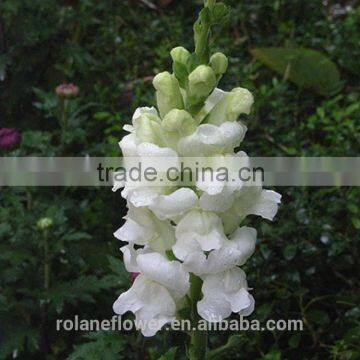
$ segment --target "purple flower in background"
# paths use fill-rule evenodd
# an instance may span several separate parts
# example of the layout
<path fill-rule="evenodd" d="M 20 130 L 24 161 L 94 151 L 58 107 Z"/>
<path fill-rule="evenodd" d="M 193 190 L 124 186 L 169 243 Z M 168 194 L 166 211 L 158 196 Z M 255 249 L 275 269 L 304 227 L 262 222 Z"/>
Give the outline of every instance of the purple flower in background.
<path fill-rule="evenodd" d="M 67 98 L 71 97 L 75 97 L 78 95 L 79 91 L 79 87 L 71 83 L 67 84 L 67 82 L 56 87 L 55 90 L 56 94 L 60 97 Z"/>
<path fill-rule="evenodd" d="M 7 150 L 21 143 L 21 135 L 15 129 L 5 128 L 0 128 L 0 148 Z"/>

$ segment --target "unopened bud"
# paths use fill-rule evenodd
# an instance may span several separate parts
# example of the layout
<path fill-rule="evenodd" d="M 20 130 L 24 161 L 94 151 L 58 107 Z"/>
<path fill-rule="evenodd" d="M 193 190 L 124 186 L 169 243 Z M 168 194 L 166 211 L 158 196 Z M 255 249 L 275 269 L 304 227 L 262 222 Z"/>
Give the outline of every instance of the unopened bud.
<path fill-rule="evenodd" d="M 210 59 L 210 65 L 217 76 L 222 75 L 226 72 L 228 65 L 228 60 L 226 56 L 222 53 L 218 52 L 218 53 L 213 54 Z"/>
<path fill-rule="evenodd" d="M 37 228 L 42 231 L 43 231 L 49 228 L 53 225 L 53 220 L 50 218 L 45 217 L 38 220 L 37 224 Z"/>
<path fill-rule="evenodd" d="M 173 109 L 167 114 L 163 120 L 162 125 L 163 128 L 166 132 L 181 136 L 186 136 L 192 134 L 196 129 L 196 123 L 192 116 L 188 112 L 184 110 Z"/>
<path fill-rule="evenodd" d="M 158 107 L 160 114 L 162 118 L 171 110 L 175 108 L 179 109 L 183 109 L 184 105 L 178 81 L 175 76 L 167 72 L 162 72 L 155 76 L 153 83 L 156 90 L 157 102 Z"/>
<path fill-rule="evenodd" d="M 138 117 L 133 120 L 133 124 L 137 138 L 142 142 L 148 142 L 156 144 L 162 147 L 163 143 L 162 137 L 161 120 L 157 115 L 149 113 L 143 113 Z"/>
<path fill-rule="evenodd" d="M 196 99 L 200 99 L 205 98 L 213 91 L 215 87 L 217 82 L 215 74 L 211 67 L 204 65 L 199 65 L 189 76 L 189 86 L 190 96 Z"/>
<path fill-rule="evenodd" d="M 173 48 L 170 53 L 171 56 L 173 61 L 176 62 L 186 65 L 188 60 L 190 56 L 190 52 L 186 49 L 184 47 L 178 46 L 180 47 Z"/>

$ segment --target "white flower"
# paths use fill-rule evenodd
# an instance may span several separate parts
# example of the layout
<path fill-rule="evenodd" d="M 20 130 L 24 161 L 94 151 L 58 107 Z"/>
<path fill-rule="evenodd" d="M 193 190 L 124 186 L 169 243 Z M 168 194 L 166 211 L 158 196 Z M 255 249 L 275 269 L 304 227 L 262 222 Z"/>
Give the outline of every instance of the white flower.
<path fill-rule="evenodd" d="M 231 154 L 220 155 L 206 158 L 206 166 L 204 166 L 198 171 L 199 175 L 196 183 L 196 187 L 204 192 L 200 198 L 200 206 L 204 205 L 204 210 L 210 210 L 219 211 L 212 208 L 219 208 L 218 203 L 229 197 L 231 198 L 234 191 L 241 189 L 244 183 L 238 176 L 238 168 L 241 168 L 245 166 L 249 167 L 249 159 L 245 152 L 241 151 L 233 155 Z M 209 204 L 208 208 L 205 207 Z"/>
<path fill-rule="evenodd" d="M 181 139 L 178 143 L 178 151 L 181 156 L 205 156 L 229 153 L 233 153 L 234 148 L 238 146 L 245 136 L 246 130 L 246 126 L 237 122 L 226 122 L 218 126 L 210 124 L 201 124 L 194 133 Z"/>
<path fill-rule="evenodd" d="M 190 210 L 197 206 L 198 198 L 194 191 L 188 188 L 181 188 L 168 195 L 161 195 L 156 198 L 149 207 L 159 219 L 163 220 L 168 219 L 175 219 Z"/>
<path fill-rule="evenodd" d="M 206 274 L 213 274 L 229 270 L 236 266 L 242 266 L 254 252 L 256 240 L 256 230 L 248 227 L 243 227 L 237 229 L 230 237 L 230 239 L 225 241 L 220 248 L 212 251 L 207 256 L 201 251 L 194 251 L 186 256 L 184 259 L 184 266 L 186 270 L 200 276 Z"/>
<path fill-rule="evenodd" d="M 145 208 L 138 208 L 130 204 L 128 213 L 125 217 L 126 221 L 123 226 L 116 231 L 114 235 L 117 239 L 138 245 L 148 245 L 153 249 L 159 252 L 163 253 L 171 248 L 175 242 L 174 227 L 167 221 L 161 221 L 149 210 Z"/>
<path fill-rule="evenodd" d="M 247 215 L 258 215 L 265 219 L 272 221 L 278 210 L 278 206 L 281 201 L 281 195 L 275 191 L 269 190 L 264 190 L 259 186 L 243 186 L 233 198 L 231 207 L 226 211 L 218 215 L 222 218 L 226 234 L 227 233 L 231 233 Z"/>
<path fill-rule="evenodd" d="M 229 92 L 225 93 L 221 99 L 211 111 L 206 121 L 207 123 L 217 125 L 230 121 L 231 122 L 236 121 L 240 114 L 249 114 L 252 105 L 254 101 L 252 94 L 246 89 L 242 88 L 236 88 Z"/>
<path fill-rule="evenodd" d="M 169 261 L 164 257 L 157 253 L 138 254 L 136 257 L 137 268 L 141 273 L 135 280 L 131 288 L 120 295 L 113 305 L 114 312 L 121 315 L 129 311 L 134 312 L 137 326 L 141 329 L 144 336 L 153 336 L 163 325 L 172 321 L 176 316 L 178 304 L 189 290 L 189 274 L 183 270 L 182 265 L 176 261 Z"/>
<path fill-rule="evenodd" d="M 213 275 L 207 275 L 203 277 L 203 284 L 202 288 L 203 298 L 197 305 L 197 309 L 200 316 L 204 319 L 210 322 L 218 322 L 230 316 L 232 312 L 238 313 L 243 316 L 247 316 L 251 314 L 254 308 L 254 299 L 251 294 L 247 291 L 248 289 L 245 272 L 239 268 L 236 267 L 231 270 Z"/>
<path fill-rule="evenodd" d="M 175 233 L 177 241 L 173 247 L 173 251 L 176 257 L 181 260 L 185 260 L 187 256 L 195 252 L 208 251 L 215 249 L 219 249 L 226 240 L 221 220 L 215 213 L 198 210 L 192 210 L 180 221 L 176 227 Z"/>

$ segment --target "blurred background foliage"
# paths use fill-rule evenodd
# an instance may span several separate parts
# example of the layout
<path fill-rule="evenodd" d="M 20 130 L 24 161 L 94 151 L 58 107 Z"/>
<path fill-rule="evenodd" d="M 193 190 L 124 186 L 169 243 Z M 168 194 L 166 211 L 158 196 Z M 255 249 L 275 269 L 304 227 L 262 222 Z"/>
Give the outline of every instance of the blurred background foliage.
<path fill-rule="evenodd" d="M 201 1 L 179 0 L 2 0 L 0 4 L 0 127 L 15 127 L 23 136 L 22 146 L 11 151 L 2 150 L 1 155 L 76 156 L 120 156 L 117 143 L 124 134 L 122 126 L 130 121 L 132 113 L 137 106 L 155 103 L 151 80 L 157 72 L 170 69 L 170 49 L 180 44 L 192 50 L 192 25 L 201 6 Z M 108 189 L 67 188 L 11 189 L 2 188 L 0 194 L 0 358 L 39 359 L 182 359 L 186 334 L 163 331 L 153 338 L 145 339 L 135 332 L 100 332 L 87 334 L 79 332 L 56 332 L 55 319 L 72 317 L 107 319 L 112 316 L 112 304 L 118 294 L 129 286 L 129 281 L 120 259 L 119 244 L 112 236 L 126 210 L 119 193 L 114 194 Z M 240 86 L 249 88 L 255 95 L 255 106 L 251 116 L 244 119 L 249 130 L 241 149 L 254 156 L 355 156 L 359 154 L 360 116 L 359 86 L 360 68 L 360 11 L 356 1 L 305 0 L 226 0 L 232 11 L 230 21 L 220 34 L 215 34 L 213 50 L 222 50 L 230 59 L 230 70 L 221 83 L 224 89 Z M 275 223 L 260 223 L 254 218 L 249 221 L 260 230 L 257 251 L 246 266 L 250 286 L 254 288 L 257 307 L 252 317 L 261 320 L 302 318 L 305 325 L 303 332 L 215 332 L 210 334 L 209 345 L 211 349 L 229 342 L 228 352 L 220 357 L 230 359 L 360 359 L 359 256 L 360 209 L 358 188 L 278 188 L 283 195 L 283 202 Z M 80 89 L 79 96 L 67 102 L 67 125 L 63 126 L 60 118 L 64 103 L 53 91 L 62 82 L 74 82 Z M 45 229 L 36 225 L 43 217 L 52 218 L 52 225 Z M 46 264 L 50 265 L 49 280 L 44 282 Z"/>

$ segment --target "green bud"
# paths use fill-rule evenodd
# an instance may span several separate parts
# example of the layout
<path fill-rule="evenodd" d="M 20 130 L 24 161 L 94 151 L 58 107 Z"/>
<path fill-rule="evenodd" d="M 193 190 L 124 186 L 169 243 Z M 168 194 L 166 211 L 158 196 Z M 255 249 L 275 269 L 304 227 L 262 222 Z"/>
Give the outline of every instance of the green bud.
<path fill-rule="evenodd" d="M 188 60 L 189 59 L 191 54 L 190 53 L 188 50 L 183 47 L 179 46 L 172 49 L 170 53 L 171 56 L 173 61 L 176 62 L 186 65 Z"/>
<path fill-rule="evenodd" d="M 162 133 L 161 124 L 161 119 L 157 115 L 149 113 L 143 113 L 143 114 L 134 120 L 133 119 L 133 124 L 137 138 L 143 142 L 148 142 L 156 144 L 160 146 L 164 145 L 163 137 Z"/>
<path fill-rule="evenodd" d="M 217 76 L 222 75 L 226 72 L 228 65 L 228 60 L 226 56 L 222 53 L 218 52 L 214 54 L 213 54 L 210 59 L 210 65 L 211 67 L 214 71 Z"/>
<path fill-rule="evenodd" d="M 192 134 L 196 129 L 197 124 L 191 115 L 187 111 L 183 110 L 173 109 L 167 114 L 163 120 L 162 125 L 163 128 L 169 135 L 180 136 L 178 137 L 185 136 Z"/>
<path fill-rule="evenodd" d="M 241 88 L 235 88 L 230 92 L 226 93 L 223 97 L 211 111 L 206 121 L 208 123 L 216 125 L 219 125 L 227 121 L 236 121 L 240 114 L 249 114 L 254 101 L 253 96 L 247 89 Z"/>
<path fill-rule="evenodd" d="M 37 224 L 37 228 L 42 231 L 43 231 L 49 228 L 53 225 L 53 220 L 50 218 L 45 217 L 38 220 Z"/>
<path fill-rule="evenodd" d="M 204 65 L 199 65 L 189 76 L 189 87 L 190 97 L 198 101 L 199 101 L 207 97 L 214 89 L 217 83 L 216 77 L 214 72 L 210 66 Z"/>
<path fill-rule="evenodd" d="M 175 76 L 167 72 L 163 72 L 156 75 L 153 81 L 153 84 L 156 90 L 157 102 L 158 107 L 160 114 L 162 118 L 171 110 L 175 108 L 180 109 L 184 109 L 183 99 L 181 94 L 179 85 L 178 81 Z"/>

